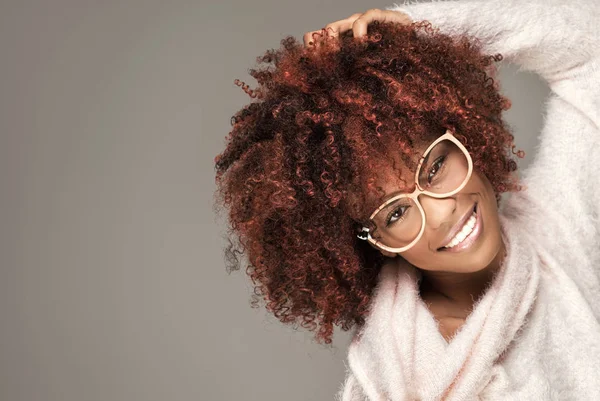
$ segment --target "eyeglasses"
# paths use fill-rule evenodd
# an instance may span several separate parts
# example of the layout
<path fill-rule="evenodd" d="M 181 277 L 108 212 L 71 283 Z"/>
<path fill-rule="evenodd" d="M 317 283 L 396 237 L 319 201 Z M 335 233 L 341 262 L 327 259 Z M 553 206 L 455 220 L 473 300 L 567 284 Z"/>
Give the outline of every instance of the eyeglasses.
<path fill-rule="evenodd" d="M 414 246 L 419 240 L 424 232 L 426 219 L 424 210 L 419 200 L 420 195 L 425 195 L 435 198 L 444 198 L 449 197 L 460 191 L 467 183 L 472 175 L 473 163 L 468 151 L 448 129 L 446 133 L 437 138 L 425 151 L 419 161 L 415 174 L 416 189 L 411 193 L 401 193 L 390 198 L 381 205 L 370 215 L 369 220 L 373 228 L 363 227 L 361 231 L 357 236 L 384 250 L 395 253 L 403 252 Z"/>

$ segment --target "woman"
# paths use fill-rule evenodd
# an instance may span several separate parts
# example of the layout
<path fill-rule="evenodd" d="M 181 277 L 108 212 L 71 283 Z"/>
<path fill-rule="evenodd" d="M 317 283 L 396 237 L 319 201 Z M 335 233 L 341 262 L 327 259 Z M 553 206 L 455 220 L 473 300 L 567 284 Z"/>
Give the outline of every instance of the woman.
<path fill-rule="evenodd" d="M 324 31 L 306 33 L 304 50 L 288 39 L 280 52 L 268 52 L 262 61 L 274 62 L 275 68 L 251 71 L 262 87 L 248 93 L 261 99 L 238 113 L 227 148 L 216 160 L 219 188 L 241 247 L 232 246 L 229 252 L 246 251 L 250 262 L 248 271 L 271 311 L 284 322 L 299 322 L 317 331 L 317 338 L 330 341 L 333 324 L 357 329 L 348 353 L 349 374 L 338 396 L 343 400 L 600 400 L 600 179 L 595 170 L 600 162 L 600 37 L 597 25 L 600 7 L 594 0 L 573 2 L 493 0 L 425 3 L 369 11 L 328 25 Z M 513 139 L 500 115 L 510 104 L 497 92 L 491 64 L 496 54 L 544 77 L 551 89 L 537 157 L 517 183 L 510 151 Z M 432 31 L 426 23 L 410 23 L 425 20 L 440 31 Z M 513 192 L 500 203 L 500 193 Z"/>

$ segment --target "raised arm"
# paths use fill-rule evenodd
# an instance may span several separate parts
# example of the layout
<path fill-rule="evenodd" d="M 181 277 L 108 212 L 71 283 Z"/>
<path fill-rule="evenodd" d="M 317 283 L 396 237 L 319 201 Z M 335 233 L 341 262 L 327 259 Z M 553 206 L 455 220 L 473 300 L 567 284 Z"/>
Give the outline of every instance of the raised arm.
<path fill-rule="evenodd" d="M 407 13 L 414 21 L 427 20 L 442 32 L 450 34 L 465 34 L 479 38 L 486 53 L 501 53 L 505 59 L 518 65 L 523 69 L 535 72 L 546 80 L 552 92 L 546 105 L 544 126 L 540 138 L 540 144 L 537 156 L 523 176 L 530 195 L 569 221 L 583 214 L 595 221 L 595 231 L 591 226 L 587 232 L 596 243 L 600 238 L 600 223 L 597 218 L 600 211 L 600 177 L 597 171 L 600 161 L 600 0 L 557 1 L 553 0 L 496 0 L 470 1 L 439 1 L 415 4 L 395 5 L 387 9 Z"/>
<path fill-rule="evenodd" d="M 427 20 L 443 32 L 450 34 L 466 34 L 478 38 L 482 43 L 487 53 L 501 53 L 507 61 L 520 65 L 523 69 L 536 72 L 548 82 L 554 92 L 571 102 L 592 119 L 596 126 L 600 126 L 598 102 L 598 58 L 600 54 L 600 2 L 596 0 L 559 1 L 555 0 L 468 0 L 464 1 L 437 1 L 403 5 L 395 4 L 386 9 L 407 13 L 414 21 Z M 574 93 L 563 86 L 565 80 L 578 82 L 584 93 Z M 585 83 L 594 82 L 591 86 Z"/>
<path fill-rule="evenodd" d="M 427 20 L 444 34 L 467 34 L 479 39 L 488 54 L 501 53 L 505 59 L 539 75 L 547 81 L 552 93 L 546 103 L 544 126 L 540 134 L 538 150 L 534 160 L 522 175 L 522 181 L 527 190 L 512 199 L 516 202 L 530 202 L 525 217 L 532 234 L 552 248 L 555 260 L 577 284 L 591 304 L 600 303 L 600 252 L 598 248 L 600 239 L 600 117 L 600 0 L 557 1 L 553 0 L 468 0 L 464 1 L 439 1 L 407 5 L 395 5 L 387 9 L 407 13 L 414 21 Z"/>

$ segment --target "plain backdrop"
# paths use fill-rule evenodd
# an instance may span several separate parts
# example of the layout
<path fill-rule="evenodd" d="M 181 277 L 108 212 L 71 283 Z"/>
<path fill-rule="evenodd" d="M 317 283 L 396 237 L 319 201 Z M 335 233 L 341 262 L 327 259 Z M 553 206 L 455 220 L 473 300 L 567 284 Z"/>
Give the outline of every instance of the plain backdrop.
<path fill-rule="evenodd" d="M 247 71 L 259 56 L 290 34 L 301 40 L 303 33 L 358 12 L 392 5 L 384 2 L 306 0 L 301 2 L 228 0 L 220 2 L 135 0 L 2 0 L 0 10 L 0 400 L 5 401 L 332 400 L 343 379 L 349 333 L 337 333 L 332 347 L 315 344 L 310 333 L 283 325 L 260 309 L 250 308 L 251 284 L 243 271 L 227 274 L 223 257 L 224 223 L 213 214 L 214 156 L 222 151 L 232 115 L 251 99 L 232 82 L 237 78 L 255 86 Z M 543 116 L 542 106 L 548 88 L 534 75 L 519 73 L 512 66 L 501 67 L 502 90 L 514 101 L 506 116 L 527 156 L 521 167 L 531 161 Z"/>

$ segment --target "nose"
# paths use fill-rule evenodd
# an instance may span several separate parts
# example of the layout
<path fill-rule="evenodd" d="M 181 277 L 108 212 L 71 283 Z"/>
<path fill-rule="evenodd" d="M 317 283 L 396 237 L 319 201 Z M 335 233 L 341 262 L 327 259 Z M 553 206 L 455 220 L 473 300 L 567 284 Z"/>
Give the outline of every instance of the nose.
<path fill-rule="evenodd" d="M 435 198 L 422 194 L 424 195 L 419 196 L 419 200 L 424 210 L 426 219 L 426 226 L 430 227 L 433 229 L 438 229 L 444 223 L 450 221 L 450 216 L 456 211 L 457 203 L 456 199 L 454 197 L 442 198 Z"/>

